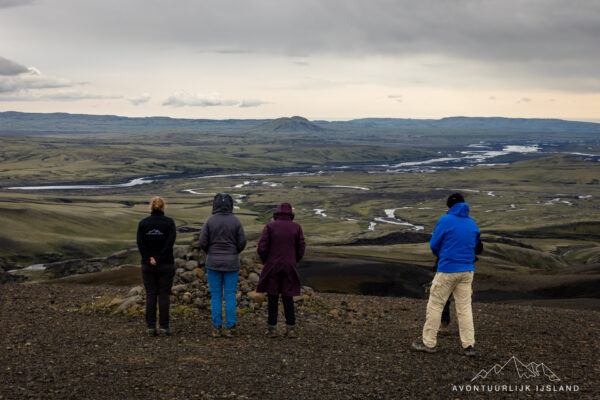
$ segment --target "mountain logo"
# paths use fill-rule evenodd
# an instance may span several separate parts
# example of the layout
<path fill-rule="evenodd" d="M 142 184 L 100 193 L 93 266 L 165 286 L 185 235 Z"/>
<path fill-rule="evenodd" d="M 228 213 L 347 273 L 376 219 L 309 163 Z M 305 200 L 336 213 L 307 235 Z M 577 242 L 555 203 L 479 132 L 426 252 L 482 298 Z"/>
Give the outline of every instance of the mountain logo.
<path fill-rule="evenodd" d="M 158 229 L 153 229 L 149 231 L 145 234 L 148 235 L 163 235 L 163 233 Z"/>
<path fill-rule="evenodd" d="M 479 379 L 486 379 L 492 372 L 496 375 L 509 368 L 515 368 L 520 379 L 526 379 L 544 376 L 551 382 L 559 382 L 560 378 L 547 366 L 543 363 L 530 362 L 526 365 L 513 355 L 507 362 L 502 365 L 498 364 L 494 364 L 489 370 L 483 369 L 476 374 L 471 380 L 471 383 Z"/>

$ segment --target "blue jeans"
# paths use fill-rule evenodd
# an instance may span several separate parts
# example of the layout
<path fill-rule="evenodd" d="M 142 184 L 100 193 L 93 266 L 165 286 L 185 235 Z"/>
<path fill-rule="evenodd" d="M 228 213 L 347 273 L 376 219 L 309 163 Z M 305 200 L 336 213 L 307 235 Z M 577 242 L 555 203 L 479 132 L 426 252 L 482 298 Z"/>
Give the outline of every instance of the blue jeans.
<path fill-rule="evenodd" d="M 213 326 L 219 327 L 223 324 L 222 311 L 223 296 L 225 300 L 226 328 L 231 328 L 236 325 L 236 297 L 238 278 L 238 271 L 228 272 L 223 272 L 207 269 L 207 275 L 211 296 L 211 307 Z"/>

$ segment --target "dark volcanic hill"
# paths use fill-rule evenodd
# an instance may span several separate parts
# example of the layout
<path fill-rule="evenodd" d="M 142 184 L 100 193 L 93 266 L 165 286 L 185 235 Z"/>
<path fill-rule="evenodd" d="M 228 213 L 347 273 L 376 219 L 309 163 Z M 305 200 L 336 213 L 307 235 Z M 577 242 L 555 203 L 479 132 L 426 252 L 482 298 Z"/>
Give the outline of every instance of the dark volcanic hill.
<path fill-rule="evenodd" d="M 293 133 L 300 132 L 304 133 L 309 132 L 321 132 L 327 130 L 311 122 L 307 119 L 299 116 L 294 116 L 290 118 L 284 117 L 269 121 L 254 128 L 255 131 L 268 132 L 280 132 Z"/>

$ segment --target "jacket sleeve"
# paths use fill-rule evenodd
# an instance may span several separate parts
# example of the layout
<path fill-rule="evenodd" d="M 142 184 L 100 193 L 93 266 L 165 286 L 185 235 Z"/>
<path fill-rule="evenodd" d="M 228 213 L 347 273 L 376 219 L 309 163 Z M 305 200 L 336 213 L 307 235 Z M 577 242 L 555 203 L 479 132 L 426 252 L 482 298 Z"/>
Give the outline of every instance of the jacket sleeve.
<path fill-rule="evenodd" d="M 246 246 L 247 242 L 243 228 L 242 224 L 241 224 L 238 219 L 237 234 L 236 232 L 237 248 L 237 252 L 240 253 L 243 251 Z"/>
<path fill-rule="evenodd" d="M 206 253 L 208 253 L 209 241 L 209 228 L 208 219 L 203 225 L 201 231 L 199 242 L 199 245 L 202 250 Z"/>
<path fill-rule="evenodd" d="M 442 242 L 446 232 L 444 227 L 443 216 L 438 222 L 434 230 L 432 237 L 430 241 L 430 247 L 432 252 L 436 257 L 439 256 L 439 252 L 441 247 Z"/>
<path fill-rule="evenodd" d="M 262 262 L 265 263 L 268 257 L 270 250 L 270 231 L 268 223 L 262 231 L 261 236 L 258 242 L 257 247 L 257 252 Z"/>
<path fill-rule="evenodd" d="M 303 233 L 301 226 L 299 226 L 298 229 L 298 233 L 296 241 L 296 262 L 299 262 L 303 257 L 305 253 L 305 247 L 306 249 L 305 241 Z"/>
<path fill-rule="evenodd" d="M 163 246 L 160 251 L 160 254 L 158 255 L 159 261 L 164 263 L 166 259 L 169 259 L 169 253 L 172 253 L 174 244 L 176 239 L 176 226 L 174 222 L 175 221 L 171 221 L 167 238 Z"/>
<path fill-rule="evenodd" d="M 138 225 L 137 234 L 137 244 L 139 251 L 141 255 L 141 259 L 142 263 L 147 264 L 149 263 L 150 253 L 143 234 L 142 230 L 141 223 Z"/>

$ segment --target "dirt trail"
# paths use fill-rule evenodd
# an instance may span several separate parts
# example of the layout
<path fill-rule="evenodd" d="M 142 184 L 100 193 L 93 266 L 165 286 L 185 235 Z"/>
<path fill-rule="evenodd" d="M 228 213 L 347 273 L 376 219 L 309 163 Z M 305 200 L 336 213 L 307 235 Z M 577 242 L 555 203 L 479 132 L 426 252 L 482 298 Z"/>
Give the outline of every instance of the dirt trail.
<path fill-rule="evenodd" d="M 26 285 L 6 284 L 0 289 L 0 399 L 40 398 L 81 399 L 166 399 L 199 398 L 272 399 L 357 399 L 516 398 L 516 393 L 502 392 L 490 394 L 452 392 L 453 385 L 466 385 L 481 370 L 506 361 L 515 356 L 525 363 L 545 363 L 561 380 L 558 384 L 579 386 L 579 393 L 524 393 L 519 397 L 600 399 L 600 334 L 600 312 L 477 303 L 474 308 L 478 356 L 470 360 L 460 354 L 456 325 L 451 325 L 452 335 L 439 338 L 440 352 L 430 355 L 412 352 L 409 344 L 419 337 L 424 318 L 426 301 L 414 299 L 341 295 L 321 295 L 326 299 L 346 302 L 360 313 L 356 318 L 345 320 L 325 318 L 299 322 L 299 339 L 268 339 L 263 336 L 265 317 L 256 313 L 240 316 L 241 334 L 233 339 L 213 339 L 208 336 L 210 325 L 208 314 L 203 313 L 197 320 L 175 316 L 171 323 L 177 334 L 166 338 L 149 338 L 142 335 L 144 323 L 140 317 L 113 316 L 96 313 L 86 315 L 78 310 L 97 296 L 125 295 L 127 288 L 34 284 Z M 545 376 L 528 379 L 511 376 L 508 371 L 480 383 L 552 385 Z"/>

